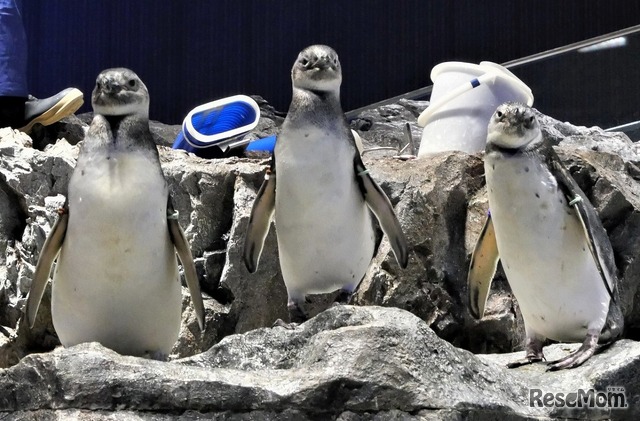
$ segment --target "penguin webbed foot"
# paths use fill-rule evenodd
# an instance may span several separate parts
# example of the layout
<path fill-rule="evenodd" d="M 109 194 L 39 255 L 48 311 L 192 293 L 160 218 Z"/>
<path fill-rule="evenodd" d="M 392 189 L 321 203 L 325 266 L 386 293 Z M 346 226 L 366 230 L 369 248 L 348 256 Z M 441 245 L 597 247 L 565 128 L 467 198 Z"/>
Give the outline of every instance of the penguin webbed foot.
<path fill-rule="evenodd" d="M 165 362 L 169 360 L 169 355 L 163 352 L 159 351 L 146 351 L 143 357 L 149 359 L 157 361 L 161 361 Z"/>
<path fill-rule="evenodd" d="M 581 346 L 575 351 L 560 359 L 549 362 L 548 365 L 547 371 L 555 371 L 563 369 L 568 369 L 578 367 L 588 360 L 595 353 L 598 348 L 598 343 L 599 333 L 588 332 L 587 336 Z"/>
<path fill-rule="evenodd" d="M 536 337 L 527 337 L 526 348 L 526 354 L 524 358 L 508 363 L 507 366 L 509 368 L 515 368 L 531 364 L 542 361 L 546 361 L 542 348 L 543 344 L 542 340 Z"/>
<path fill-rule="evenodd" d="M 285 328 L 285 329 L 289 330 L 293 330 L 300 324 L 298 323 L 288 323 L 279 318 L 273 323 L 272 328 L 279 327 Z"/>
<path fill-rule="evenodd" d="M 544 356 L 545 355 L 539 354 L 541 355 L 527 355 L 523 358 L 518 360 L 507 363 L 507 368 L 515 368 L 527 365 L 546 360 Z"/>
<path fill-rule="evenodd" d="M 288 309 L 291 323 L 295 323 L 298 324 L 303 323 L 309 319 L 309 318 L 305 311 L 301 307 L 299 303 L 291 300 L 288 304 Z"/>
<path fill-rule="evenodd" d="M 290 299 L 287 305 L 290 319 L 290 323 L 286 323 L 281 319 L 277 319 L 271 327 L 283 327 L 291 330 L 296 328 L 299 324 L 303 323 L 309 319 L 308 315 L 304 311 L 298 301 L 303 302 L 308 302 L 305 297 L 303 297 L 298 300 L 294 300 Z"/>

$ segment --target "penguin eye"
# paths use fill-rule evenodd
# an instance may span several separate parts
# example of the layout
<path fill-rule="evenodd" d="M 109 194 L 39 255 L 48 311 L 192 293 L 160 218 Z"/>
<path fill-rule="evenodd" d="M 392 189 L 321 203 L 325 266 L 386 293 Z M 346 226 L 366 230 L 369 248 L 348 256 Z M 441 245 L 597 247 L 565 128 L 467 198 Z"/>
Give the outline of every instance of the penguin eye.
<path fill-rule="evenodd" d="M 101 88 L 101 84 L 98 80 L 96 83 L 96 87 L 99 91 Z"/>
<path fill-rule="evenodd" d="M 534 122 L 534 118 L 532 115 L 528 120 L 530 125 L 531 124 Z"/>
<path fill-rule="evenodd" d="M 502 118 L 503 114 L 501 111 L 497 111 L 496 114 L 496 115 L 498 118 Z"/>
<path fill-rule="evenodd" d="M 303 65 L 301 66 L 307 67 L 309 63 L 309 60 L 306 58 L 302 58 L 300 61 L 300 63 Z"/>
<path fill-rule="evenodd" d="M 128 85 L 133 88 L 134 87 L 136 86 L 136 81 L 135 79 L 131 79 L 128 81 Z"/>

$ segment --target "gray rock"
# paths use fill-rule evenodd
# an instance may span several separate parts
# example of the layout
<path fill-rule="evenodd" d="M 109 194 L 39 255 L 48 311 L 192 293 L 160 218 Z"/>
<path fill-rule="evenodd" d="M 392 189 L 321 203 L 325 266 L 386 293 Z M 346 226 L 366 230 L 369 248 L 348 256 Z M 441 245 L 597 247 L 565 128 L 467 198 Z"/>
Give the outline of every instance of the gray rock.
<path fill-rule="evenodd" d="M 417 152 L 422 134 L 422 129 L 417 123 L 417 117 L 428 105 L 428 101 L 420 101 L 400 100 L 397 104 L 385 105 L 375 109 L 364 111 L 351 120 L 351 128 L 358 131 L 362 139 L 365 150 L 380 147 L 393 148 L 397 151 L 401 149 L 408 143 L 404 136 L 404 124 L 409 123 Z M 392 156 L 394 151 L 372 153 L 373 157 Z"/>
<path fill-rule="evenodd" d="M 257 273 L 250 274 L 245 267 L 242 257 L 242 253 L 244 245 L 244 236 L 248 222 L 252 205 L 262 180 L 262 171 L 250 177 L 239 177 L 236 181 L 233 209 L 233 220 L 227 245 L 227 257 L 220 281 L 222 285 L 230 290 L 234 296 L 233 313 L 237 321 L 236 332 L 241 333 L 260 327 L 270 326 L 277 318 L 287 318 L 287 311 L 286 307 L 287 297 L 279 266 L 277 243 L 273 224 L 265 241 L 265 245 Z"/>
<path fill-rule="evenodd" d="M 150 121 L 150 128 L 154 141 L 158 146 L 162 146 L 171 147 L 178 135 L 181 130 L 181 125 L 169 125 L 165 124 L 155 121 Z"/>
<path fill-rule="evenodd" d="M 179 218 L 191 245 L 205 298 L 207 329 L 200 334 L 186 292 L 183 301 L 183 326 L 169 364 L 119 356 L 94 344 L 29 356 L 33 352 L 53 349 L 58 343 L 49 312 L 50 291 L 46 293 L 33 331 L 20 321 L 38 254 L 55 219 L 56 208 L 62 203 L 78 151 L 77 140 L 39 143 L 15 131 L 0 129 L 0 348 L 0 367 L 17 366 L 0 372 L 0 410 L 16 410 L 11 419 L 48 418 L 168 419 L 176 415 L 189 420 L 202 416 L 224 419 L 335 419 L 346 420 L 385 419 L 520 419 L 531 416 L 609 416 L 595 411 L 572 414 L 528 406 L 528 388 L 539 385 L 552 391 L 623 384 L 636 403 L 638 344 L 622 340 L 578 369 L 563 373 L 543 373 L 543 364 L 509 372 L 501 366 L 515 355 L 475 356 L 449 344 L 479 353 L 510 352 L 523 347 L 522 319 L 503 274 L 498 271 L 483 320 L 474 320 L 467 310 L 466 269 L 487 210 L 481 154 L 443 153 L 428 159 L 402 161 L 391 158 L 404 143 L 403 128 L 408 120 L 418 148 L 421 130 L 414 121 L 427 103 L 416 101 L 403 101 L 363 113 L 351 123 L 364 139 L 365 147 L 393 147 L 364 155 L 364 160 L 393 203 L 410 245 L 410 267 L 401 271 L 384 237 L 352 303 L 389 308 L 328 308 L 332 295 L 312 296 L 310 314 L 321 314 L 296 330 L 266 329 L 277 319 L 287 317 L 285 289 L 279 267 L 275 231 L 272 225 L 257 272 L 249 275 L 242 261 L 243 238 L 252 204 L 268 163 L 267 159 L 230 158 L 207 160 L 170 148 L 179 127 L 152 123 L 162 164 Z M 577 127 L 540 115 L 544 132 L 597 209 L 610 235 L 621 279 L 621 299 L 630 338 L 635 338 L 640 324 L 640 161 L 637 146 L 622 134 L 605 133 L 599 128 Z M 260 137 L 276 133 L 283 116 L 258 97 L 264 116 L 251 136 Z M 82 129 L 92 116 L 82 115 L 66 123 Z M 551 358 L 564 349 L 562 344 L 545 350 Z M 615 419 L 637 414 L 631 411 L 610 413 Z"/>
<path fill-rule="evenodd" d="M 467 211 L 467 197 L 473 196 L 483 184 L 483 172 L 482 161 L 477 157 L 461 153 L 438 154 L 429 160 L 415 160 L 403 162 L 398 160 L 381 160 L 366 162 L 374 179 L 379 180 L 393 203 L 412 250 L 408 268 L 400 270 L 385 238 L 370 268 L 355 294 L 354 303 L 400 307 L 412 312 L 428 322 L 436 332 L 457 345 L 462 345 L 464 321 L 468 313 L 465 304 L 467 252 L 465 248 L 465 227 Z"/>
<path fill-rule="evenodd" d="M 295 329 L 266 328 L 227 337 L 208 351 L 197 356 L 168 363 L 121 356 L 97 344 L 85 344 L 44 354 L 31 354 L 14 367 L 2 371 L 0 377 L 0 411 L 21 415 L 87 416 L 90 409 L 97 420 L 125 414 L 136 419 L 152 419 L 174 414 L 181 419 L 192 419 L 196 415 L 209 419 L 338 420 L 392 419 L 439 420 L 464 419 L 524 419 L 566 414 L 562 409 L 529 407 L 529 389 L 538 388 L 545 392 L 566 393 L 592 388 L 600 390 L 608 386 L 623 385 L 630 404 L 629 409 L 605 411 L 575 410 L 570 414 L 588 419 L 605 416 L 615 419 L 633 419 L 640 415 L 638 404 L 639 381 L 635 373 L 640 362 L 640 345 L 632 341 L 621 341 L 577 369 L 555 373 L 544 373 L 544 363 L 513 371 L 504 368 L 504 362 L 517 356 L 475 356 L 440 339 L 423 321 L 407 312 L 393 308 L 336 306 Z M 568 352 L 560 345 L 552 348 L 550 355 L 557 356 Z"/>
<path fill-rule="evenodd" d="M 37 124 L 33 127 L 30 136 L 33 140 L 33 145 L 35 149 L 44 150 L 47 146 L 55 144 L 60 139 L 65 139 L 70 145 L 75 145 L 84 139 L 85 132 L 91 120 L 92 114 L 73 115 L 66 117 L 59 121 L 48 126 L 44 126 Z"/>
<path fill-rule="evenodd" d="M 284 120 L 286 113 L 280 112 L 278 111 L 263 98 L 254 94 L 252 97 L 260 107 L 260 119 L 256 128 L 246 135 L 246 139 L 255 139 L 267 137 L 276 134 Z"/>

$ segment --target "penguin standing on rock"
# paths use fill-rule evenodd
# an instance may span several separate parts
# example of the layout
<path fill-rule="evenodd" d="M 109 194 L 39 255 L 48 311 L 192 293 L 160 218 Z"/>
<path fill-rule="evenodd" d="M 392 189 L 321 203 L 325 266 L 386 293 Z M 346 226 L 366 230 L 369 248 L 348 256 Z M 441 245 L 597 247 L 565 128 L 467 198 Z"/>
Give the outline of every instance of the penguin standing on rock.
<path fill-rule="evenodd" d="M 370 211 L 376 216 L 383 231 L 387 236 L 399 265 L 404 268 L 408 261 L 407 243 L 389 200 L 372 178 L 363 164 L 340 104 L 341 67 L 336 52 L 328 46 L 315 45 L 302 50 L 292 67 L 293 96 L 289 111 L 277 139 L 273 160 L 254 203 L 245 239 L 244 260 L 249 271 L 255 273 L 274 209 L 281 270 L 288 293 L 288 306 L 293 323 L 308 319 L 300 307 L 306 294 L 325 293 L 341 289 L 339 301 L 346 302 L 363 277 L 374 254 L 375 234 Z"/>
<path fill-rule="evenodd" d="M 145 85 L 135 73 L 128 69 L 117 68 L 103 71 L 98 75 L 92 95 L 94 114 L 69 184 L 67 200 L 41 251 L 26 307 L 27 322 L 32 326 L 54 261 L 58 255 L 52 289 L 52 318 L 55 329 L 64 347 L 94 340 L 122 354 L 166 359 L 178 337 L 181 321 L 182 299 L 175 252 L 181 260 L 200 328 L 204 327 L 204 309 L 195 267 L 186 238 L 178 223 L 149 127 L 149 94 Z"/>
<path fill-rule="evenodd" d="M 478 318 L 482 317 L 491 281 L 500 260 L 523 317 L 526 331 L 526 357 L 507 365 L 513 367 L 544 360 L 543 343 L 545 339 L 566 342 L 581 342 L 582 346 L 560 360 L 549 363 L 549 371 L 579 366 L 593 355 L 599 343 L 609 343 L 620 337 L 623 327 L 623 318 L 619 306 L 616 270 L 613 253 L 607 234 L 594 208 L 543 136 L 533 111 L 528 107 L 514 103 L 506 103 L 497 108 L 490 121 L 484 162 L 490 210 L 489 216 L 473 253 L 468 277 L 471 313 Z"/>

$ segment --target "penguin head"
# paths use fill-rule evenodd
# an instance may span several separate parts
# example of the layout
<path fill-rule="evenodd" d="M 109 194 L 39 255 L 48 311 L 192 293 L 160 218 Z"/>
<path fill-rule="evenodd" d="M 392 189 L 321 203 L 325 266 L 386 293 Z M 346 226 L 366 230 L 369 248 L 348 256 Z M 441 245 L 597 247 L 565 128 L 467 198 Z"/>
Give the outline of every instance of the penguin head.
<path fill-rule="evenodd" d="M 512 102 L 508 102 L 499 106 L 491 117 L 488 127 L 488 133 L 487 142 L 505 149 L 519 149 L 541 139 L 541 133 L 538 121 L 532 109 L 525 105 Z"/>
<path fill-rule="evenodd" d="M 144 117 L 148 117 L 149 109 L 149 94 L 146 86 L 134 72 L 125 68 L 115 68 L 104 70 L 98 75 L 91 99 L 94 113 L 103 115 L 114 116 L 136 115 Z"/>
<path fill-rule="evenodd" d="M 331 48 L 325 45 L 313 45 L 306 48 L 300 52 L 292 68 L 292 80 L 294 88 L 316 91 L 327 92 L 339 92 L 340 85 L 342 80 L 341 67 L 337 53 Z"/>

